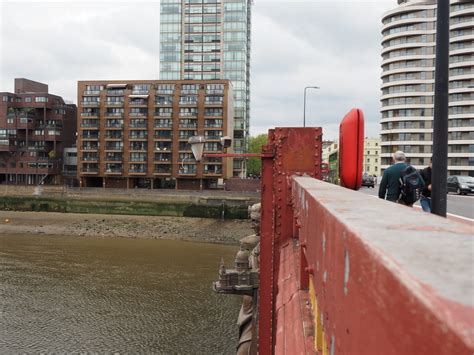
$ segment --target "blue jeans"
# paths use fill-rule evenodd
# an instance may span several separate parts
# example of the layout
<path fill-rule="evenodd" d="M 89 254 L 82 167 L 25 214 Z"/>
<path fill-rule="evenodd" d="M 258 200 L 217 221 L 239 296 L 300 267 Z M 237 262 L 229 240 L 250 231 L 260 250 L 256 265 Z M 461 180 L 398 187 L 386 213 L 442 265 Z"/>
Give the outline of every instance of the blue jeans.
<path fill-rule="evenodd" d="M 420 200 L 420 204 L 423 210 L 423 211 L 427 212 L 431 212 L 431 198 L 425 197 L 426 196 L 421 196 Z"/>

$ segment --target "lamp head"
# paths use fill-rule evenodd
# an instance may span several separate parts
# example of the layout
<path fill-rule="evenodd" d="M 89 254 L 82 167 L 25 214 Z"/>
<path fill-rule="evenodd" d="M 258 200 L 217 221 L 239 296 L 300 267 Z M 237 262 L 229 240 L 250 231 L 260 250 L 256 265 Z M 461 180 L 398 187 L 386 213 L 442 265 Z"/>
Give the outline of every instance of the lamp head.
<path fill-rule="evenodd" d="M 224 136 L 220 138 L 221 142 L 221 145 L 224 147 L 222 148 L 227 148 L 231 146 L 232 144 L 232 138 L 228 136 Z"/>
<path fill-rule="evenodd" d="M 188 143 L 191 145 L 191 149 L 192 151 L 196 161 L 200 161 L 202 158 L 205 140 L 206 139 L 202 136 L 193 136 L 188 139 Z"/>

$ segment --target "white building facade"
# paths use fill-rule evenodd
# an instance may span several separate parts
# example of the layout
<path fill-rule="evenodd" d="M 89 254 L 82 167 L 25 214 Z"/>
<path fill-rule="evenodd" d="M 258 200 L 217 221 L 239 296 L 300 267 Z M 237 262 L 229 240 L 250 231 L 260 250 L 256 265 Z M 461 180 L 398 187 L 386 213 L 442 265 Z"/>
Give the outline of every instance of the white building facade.
<path fill-rule="evenodd" d="M 391 163 L 391 154 L 398 150 L 405 152 L 411 164 L 418 168 L 427 166 L 432 155 L 434 100 L 436 25 L 436 1 L 416 0 L 398 0 L 398 7 L 384 15 L 382 31 L 382 54 L 381 141 L 381 168 L 385 170 Z M 474 1 L 451 0 L 450 15 L 450 58 L 449 71 L 448 162 L 448 175 L 474 175 Z"/>

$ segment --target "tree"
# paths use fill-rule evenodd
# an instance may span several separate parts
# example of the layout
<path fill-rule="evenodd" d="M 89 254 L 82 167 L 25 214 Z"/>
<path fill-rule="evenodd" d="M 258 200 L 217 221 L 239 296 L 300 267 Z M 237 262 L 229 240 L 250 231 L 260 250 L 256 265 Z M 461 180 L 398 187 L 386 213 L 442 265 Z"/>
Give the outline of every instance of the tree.
<path fill-rule="evenodd" d="M 267 134 L 260 134 L 249 139 L 249 149 L 250 153 L 261 153 L 262 146 L 267 144 L 268 138 Z M 261 158 L 249 158 L 247 165 L 247 173 L 250 175 L 254 175 L 261 176 Z"/>

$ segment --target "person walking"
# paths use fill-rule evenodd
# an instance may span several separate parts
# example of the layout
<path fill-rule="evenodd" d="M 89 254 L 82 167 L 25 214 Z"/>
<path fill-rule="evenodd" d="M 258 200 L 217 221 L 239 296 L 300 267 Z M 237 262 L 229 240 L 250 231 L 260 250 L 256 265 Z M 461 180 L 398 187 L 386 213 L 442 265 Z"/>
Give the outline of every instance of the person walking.
<path fill-rule="evenodd" d="M 424 212 L 431 212 L 431 189 L 432 187 L 431 182 L 432 162 L 432 158 L 430 158 L 429 166 L 420 171 L 420 175 L 421 175 L 425 183 L 425 186 L 421 192 L 420 200 L 420 204 Z"/>
<path fill-rule="evenodd" d="M 396 151 L 392 157 L 395 164 L 392 165 L 384 171 L 379 187 L 379 198 L 394 202 L 399 202 L 398 200 L 400 196 L 401 190 L 400 178 L 402 177 L 402 171 L 407 168 L 406 157 L 403 151 Z"/>

